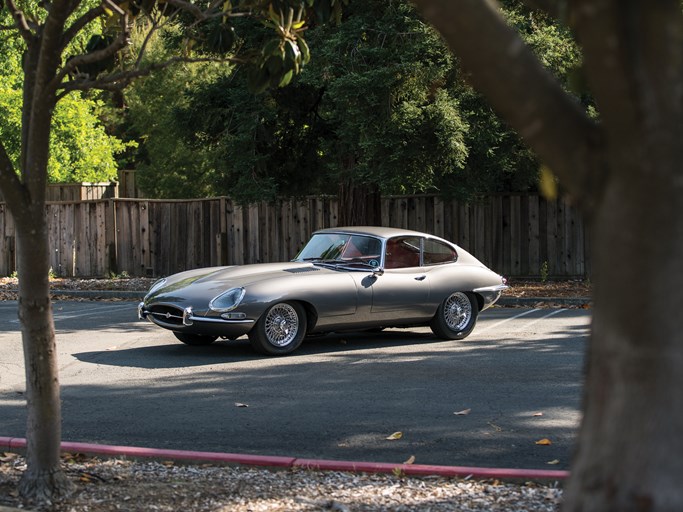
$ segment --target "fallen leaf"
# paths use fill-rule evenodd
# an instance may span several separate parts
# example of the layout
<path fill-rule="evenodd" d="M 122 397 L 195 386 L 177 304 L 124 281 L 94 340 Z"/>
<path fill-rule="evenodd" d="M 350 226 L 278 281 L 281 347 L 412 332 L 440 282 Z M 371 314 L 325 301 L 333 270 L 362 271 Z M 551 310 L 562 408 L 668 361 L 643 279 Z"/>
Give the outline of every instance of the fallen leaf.
<path fill-rule="evenodd" d="M 81 472 L 79 479 L 80 481 L 85 483 L 102 482 L 104 481 L 104 479 L 96 475 L 89 473 L 83 472 L 82 474 Z"/>
<path fill-rule="evenodd" d="M 405 461 L 404 464 L 409 465 L 413 464 L 414 463 L 416 459 L 414 455 L 411 455 L 408 460 Z"/>
<path fill-rule="evenodd" d="M 549 461 L 545 464 L 552 465 L 556 465 L 560 463 L 561 462 L 557 459 L 556 459 Z"/>
<path fill-rule="evenodd" d="M 488 422 L 489 425 L 494 428 L 496 432 L 502 432 L 503 430 L 503 428 L 491 422 Z"/>
<path fill-rule="evenodd" d="M 9 462 L 19 457 L 19 454 L 15 453 L 8 452 L 4 452 L 0 454 L 0 462 Z"/>
<path fill-rule="evenodd" d="M 237 403 L 236 401 L 234 405 L 239 408 L 246 408 L 250 405 L 238 402 Z"/>
<path fill-rule="evenodd" d="M 553 443 L 548 439 L 546 437 L 535 442 L 536 445 L 550 445 Z"/>
<path fill-rule="evenodd" d="M 399 431 L 400 432 L 395 432 L 389 436 L 384 439 L 388 440 L 397 440 L 402 438 L 403 434 L 403 433 Z"/>
<path fill-rule="evenodd" d="M 456 412 L 452 413 L 455 415 L 462 416 L 467 415 L 471 412 L 471 408 L 469 408 Z"/>

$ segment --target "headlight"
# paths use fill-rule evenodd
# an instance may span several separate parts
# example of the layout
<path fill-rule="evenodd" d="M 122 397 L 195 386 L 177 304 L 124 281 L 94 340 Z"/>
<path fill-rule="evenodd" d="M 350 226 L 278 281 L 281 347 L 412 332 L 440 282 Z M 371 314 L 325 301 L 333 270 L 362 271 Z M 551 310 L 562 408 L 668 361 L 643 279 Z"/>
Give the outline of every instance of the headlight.
<path fill-rule="evenodd" d="M 167 280 L 166 278 L 162 278 L 162 279 L 157 280 L 151 287 L 145 297 L 147 297 L 151 295 L 159 289 L 166 284 Z"/>
<path fill-rule="evenodd" d="M 237 307 L 242 300 L 245 294 L 245 288 L 233 288 L 217 296 L 210 301 L 209 308 L 214 311 L 221 312 L 229 311 Z"/>

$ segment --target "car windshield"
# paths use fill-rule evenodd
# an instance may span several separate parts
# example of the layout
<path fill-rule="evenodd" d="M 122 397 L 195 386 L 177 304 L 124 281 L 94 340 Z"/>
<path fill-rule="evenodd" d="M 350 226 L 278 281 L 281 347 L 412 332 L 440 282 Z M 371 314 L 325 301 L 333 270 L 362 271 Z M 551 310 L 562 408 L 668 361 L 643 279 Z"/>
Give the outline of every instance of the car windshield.
<path fill-rule="evenodd" d="M 313 236 L 297 256 L 295 261 L 308 261 L 328 263 L 359 263 L 373 267 L 379 267 L 380 263 L 382 243 L 379 239 L 368 236 L 331 233 L 320 233 Z"/>

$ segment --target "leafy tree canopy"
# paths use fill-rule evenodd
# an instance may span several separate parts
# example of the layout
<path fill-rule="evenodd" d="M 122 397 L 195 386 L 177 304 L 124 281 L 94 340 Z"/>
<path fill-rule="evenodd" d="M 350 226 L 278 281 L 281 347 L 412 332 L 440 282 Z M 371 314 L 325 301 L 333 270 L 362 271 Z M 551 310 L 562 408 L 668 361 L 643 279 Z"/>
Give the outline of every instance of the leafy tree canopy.
<path fill-rule="evenodd" d="M 109 181 L 117 177 L 117 155 L 123 152 L 127 145 L 136 145 L 134 141 L 124 143 L 118 138 L 108 133 L 100 120 L 103 102 L 75 91 L 61 100 L 55 109 L 53 118 L 48 167 L 49 180 L 53 182 Z M 21 150 L 21 131 L 24 76 L 22 69 L 23 44 L 17 33 L 4 31 L 0 40 L 0 136 L 13 163 L 18 169 Z M 71 45 L 83 48 L 93 33 L 82 33 Z M 0 13 L 0 25 L 10 25 L 10 14 L 3 9 Z M 38 17 L 41 12 L 36 2 L 28 1 L 25 6 Z"/>
<path fill-rule="evenodd" d="M 266 88 L 264 94 L 252 95 L 245 86 L 254 85 L 247 69 L 239 65 L 220 76 L 205 70 L 178 76 L 183 85 L 161 101 L 155 91 L 173 89 L 173 77 L 152 77 L 133 87 L 128 119 L 144 142 L 144 149 L 138 156 L 139 179 L 149 195 L 165 197 L 228 195 L 243 201 L 317 193 L 337 193 L 339 184 L 350 181 L 359 186 L 377 187 L 384 193 L 434 192 L 466 198 L 498 191 L 527 190 L 537 182 L 538 164 L 533 154 L 470 86 L 436 32 L 422 21 L 408 2 L 351 1 L 340 27 L 312 26 L 305 32 L 308 43 L 314 50 L 314 58 L 287 89 Z M 580 61 L 579 52 L 569 33 L 550 19 L 511 1 L 504 6 L 504 13 L 542 59 L 546 67 L 567 82 Z M 241 43 L 244 47 L 262 45 L 267 32 L 254 29 Z M 148 116 L 152 104 L 155 116 Z"/>

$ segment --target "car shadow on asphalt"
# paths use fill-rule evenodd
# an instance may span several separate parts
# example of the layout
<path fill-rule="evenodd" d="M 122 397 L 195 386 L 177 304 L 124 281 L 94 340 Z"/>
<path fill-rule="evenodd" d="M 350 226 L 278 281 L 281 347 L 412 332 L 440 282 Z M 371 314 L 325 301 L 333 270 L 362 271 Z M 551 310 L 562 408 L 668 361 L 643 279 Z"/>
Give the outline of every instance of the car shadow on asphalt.
<path fill-rule="evenodd" d="M 71 355 L 82 362 L 115 366 L 144 368 L 148 369 L 196 367 L 219 364 L 234 363 L 256 360 L 269 359 L 269 356 L 261 355 L 252 349 L 247 338 L 243 337 L 236 340 L 220 340 L 208 346 L 188 346 L 179 342 L 162 345 L 76 353 Z M 273 359 L 293 358 L 338 353 L 348 353 L 362 350 L 443 343 L 453 343 L 437 338 L 429 332 L 399 331 L 372 332 L 332 334 L 324 336 L 306 338 L 303 343 L 294 353 Z"/>

